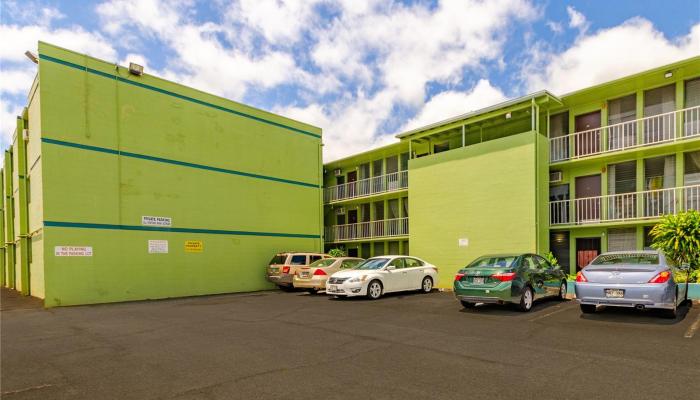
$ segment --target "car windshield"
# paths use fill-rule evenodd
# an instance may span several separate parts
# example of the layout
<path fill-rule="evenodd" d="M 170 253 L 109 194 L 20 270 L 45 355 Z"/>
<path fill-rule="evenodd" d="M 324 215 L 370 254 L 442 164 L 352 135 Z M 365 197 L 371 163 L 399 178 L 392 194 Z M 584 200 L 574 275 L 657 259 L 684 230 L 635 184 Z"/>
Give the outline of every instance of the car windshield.
<path fill-rule="evenodd" d="M 490 268 L 508 268 L 513 266 L 513 263 L 517 257 L 513 255 L 511 256 L 485 256 L 477 259 L 468 265 L 467 268 L 479 268 L 483 267 Z"/>
<path fill-rule="evenodd" d="M 324 259 L 318 260 L 310 264 L 310 267 L 315 268 L 320 268 L 327 267 L 333 264 L 336 260 L 337 259 L 329 258 L 328 259 Z"/>
<path fill-rule="evenodd" d="M 365 261 L 356 267 L 355 269 L 362 270 L 376 270 L 381 268 L 385 266 L 389 260 L 390 259 L 384 258 L 376 258 L 372 259 L 369 259 Z"/>
<path fill-rule="evenodd" d="M 271 265 L 284 264 L 286 260 L 287 256 L 287 254 L 280 254 L 273 256 L 269 263 Z"/>
<path fill-rule="evenodd" d="M 625 254 L 607 254 L 601 255 L 592 261 L 591 265 L 610 265 L 630 264 L 659 265 L 659 258 L 658 254 L 648 253 L 629 253 Z"/>

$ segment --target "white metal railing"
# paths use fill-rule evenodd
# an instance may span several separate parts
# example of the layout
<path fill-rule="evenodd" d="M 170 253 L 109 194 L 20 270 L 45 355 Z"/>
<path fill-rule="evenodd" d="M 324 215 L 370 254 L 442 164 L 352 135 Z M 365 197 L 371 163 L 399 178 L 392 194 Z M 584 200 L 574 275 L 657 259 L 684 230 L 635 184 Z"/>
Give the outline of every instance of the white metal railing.
<path fill-rule="evenodd" d="M 555 162 L 585 157 L 647 145 L 677 141 L 690 137 L 700 136 L 700 106 L 683 109 L 619 123 L 579 132 L 564 136 L 550 138 L 550 162 Z"/>
<path fill-rule="evenodd" d="M 402 236 L 408 236 L 408 217 L 400 218 L 363 222 L 357 223 L 331 226 L 326 228 L 325 242 L 337 242 L 357 240 Z"/>
<path fill-rule="evenodd" d="M 674 214 L 681 211 L 694 210 L 700 210 L 700 185 L 681 187 L 592 197 L 557 201 L 550 202 L 550 225 L 583 224 L 657 218 L 669 214 Z"/>
<path fill-rule="evenodd" d="M 324 190 L 324 203 L 330 203 L 343 200 L 368 196 L 376 194 L 406 189 L 408 186 L 408 170 L 387 174 L 329 187 Z"/>

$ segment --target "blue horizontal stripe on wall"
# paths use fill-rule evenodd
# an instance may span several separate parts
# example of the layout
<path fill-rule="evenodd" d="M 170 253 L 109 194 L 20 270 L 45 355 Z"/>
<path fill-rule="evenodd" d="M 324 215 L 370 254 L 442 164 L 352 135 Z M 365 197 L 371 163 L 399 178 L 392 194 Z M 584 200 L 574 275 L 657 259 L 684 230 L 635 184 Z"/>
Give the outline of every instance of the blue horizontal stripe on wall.
<path fill-rule="evenodd" d="M 254 236 L 271 237 L 306 238 L 315 239 L 320 239 L 320 235 L 292 233 L 264 232 L 227 230 L 167 227 L 144 226 L 128 225 L 105 224 L 52 221 L 44 221 L 44 227 L 51 227 L 77 228 L 88 229 L 116 230 L 137 231 L 149 231 L 162 232 L 185 233 L 213 234 L 222 235 Z"/>
<path fill-rule="evenodd" d="M 263 118 L 207 102 L 198 99 L 173 92 L 160 88 L 124 78 L 113 74 L 107 73 L 70 62 L 46 55 L 40 54 L 40 59 L 56 63 L 107 78 L 116 79 L 117 81 L 160 93 L 166 95 L 215 109 L 274 126 L 286 129 L 297 133 L 319 138 L 321 138 L 321 135 L 283 124 Z"/>
<path fill-rule="evenodd" d="M 286 179 L 222 168 L 187 162 L 152 156 L 112 149 L 70 142 L 53 139 L 45 137 L 41 139 L 43 143 L 75 148 L 84 150 L 93 151 L 140 159 L 187 167 L 241 176 L 258 179 L 315 188 L 319 188 L 319 185 L 305 182 Z"/>

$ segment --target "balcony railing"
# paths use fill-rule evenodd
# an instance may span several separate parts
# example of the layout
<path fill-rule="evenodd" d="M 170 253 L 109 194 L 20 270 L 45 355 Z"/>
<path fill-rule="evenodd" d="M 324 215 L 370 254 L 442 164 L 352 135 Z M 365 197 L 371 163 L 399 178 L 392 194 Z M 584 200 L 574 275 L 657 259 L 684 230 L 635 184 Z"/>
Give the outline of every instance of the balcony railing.
<path fill-rule="evenodd" d="M 325 242 L 336 242 L 395 237 L 408 235 L 408 217 L 391 219 L 332 226 L 326 228 Z"/>
<path fill-rule="evenodd" d="M 330 203 L 350 199 L 358 198 L 388 192 L 406 189 L 408 186 L 408 170 L 397 172 L 364 179 L 326 188 L 324 192 L 324 203 Z"/>
<path fill-rule="evenodd" d="M 618 151 L 643 146 L 677 141 L 691 137 L 700 136 L 700 106 L 694 107 L 656 115 L 579 132 L 560 137 L 550 138 L 550 162 L 555 162 L 592 156 L 598 154 Z M 680 126 L 680 131 L 676 128 Z"/>
<path fill-rule="evenodd" d="M 606 222 L 624 221 L 659 218 L 664 215 L 690 210 L 700 210 L 700 185 L 610 195 L 550 202 L 550 225 L 557 225 L 588 224 Z"/>

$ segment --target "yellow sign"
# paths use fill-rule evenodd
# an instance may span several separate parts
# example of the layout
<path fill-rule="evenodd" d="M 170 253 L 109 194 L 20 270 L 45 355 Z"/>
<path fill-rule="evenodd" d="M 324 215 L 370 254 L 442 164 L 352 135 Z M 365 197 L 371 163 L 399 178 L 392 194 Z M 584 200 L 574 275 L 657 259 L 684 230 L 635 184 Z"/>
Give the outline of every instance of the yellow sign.
<path fill-rule="evenodd" d="M 198 240 L 186 240 L 184 246 L 185 252 L 192 253 L 199 253 L 203 252 L 203 242 Z"/>

